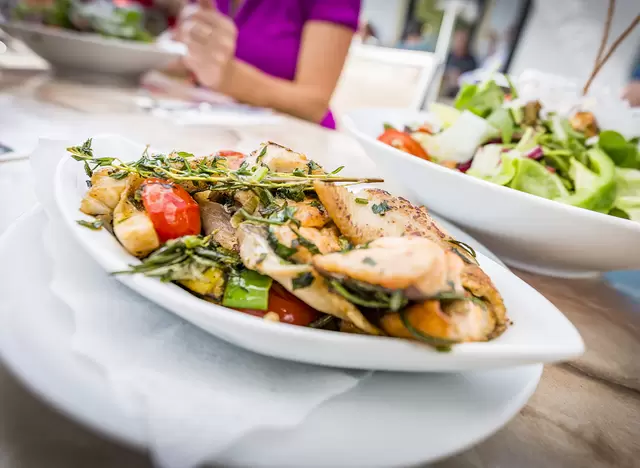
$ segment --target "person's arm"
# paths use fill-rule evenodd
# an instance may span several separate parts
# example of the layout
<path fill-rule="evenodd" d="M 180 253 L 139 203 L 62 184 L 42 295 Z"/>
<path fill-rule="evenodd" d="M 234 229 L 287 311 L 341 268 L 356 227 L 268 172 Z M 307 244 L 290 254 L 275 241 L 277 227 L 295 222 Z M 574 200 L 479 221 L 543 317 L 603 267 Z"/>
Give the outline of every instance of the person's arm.
<path fill-rule="evenodd" d="M 327 112 L 330 100 L 342 70 L 351 42 L 353 31 L 345 26 L 319 21 L 310 21 L 304 27 L 294 82 L 271 76 L 244 62 L 234 58 L 220 86 L 219 90 L 240 101 L 257 106 L 272 108 L 310 121 L 319 122 Z"/>
<path fill-rule="evenodd" d="M 199 0 L 198 10 L 182 21 L 180 36 L 186 43 L 189 52 L 183 61 L 203 85 L 227 94 L 242 102 L 258 106 L 268 107 L 309 120 L 319 122 L 327 110 L 329 102 L 343 66 L 357 22 L 360 0 L 319 0 L 306 4 L 312 7 L 309 18 L 304 26 L 294 81 L 274 77 L 251 65 L 234 58 L 237 35 L 237 31 L 232 20 L 214 9 L 209 0 Z"/>

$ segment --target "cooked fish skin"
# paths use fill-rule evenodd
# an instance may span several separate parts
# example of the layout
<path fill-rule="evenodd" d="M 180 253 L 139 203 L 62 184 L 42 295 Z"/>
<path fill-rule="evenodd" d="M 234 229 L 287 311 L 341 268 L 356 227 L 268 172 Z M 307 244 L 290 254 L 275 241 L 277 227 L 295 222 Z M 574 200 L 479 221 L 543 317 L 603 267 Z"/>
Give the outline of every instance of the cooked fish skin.
<path fill-rule="evenodd" d="M 384 237 L 371 242 L 367 248 L 325 255 L 316 255 L 311 263 L 321 274 L 331 277 L 348 278 L 394 291 L 403 291 L 406 297 L 415 300 L 427 299 L 443 292 L 465 293 L 461 283 L 461 274 L 465 263 L 453 252 L 426 238 L 418 237 Z"/>
<path fill-rule="evenodd" d="M 266 238 L 266 228 L 246 222 L 240 225 L 238 229 L 238 236 L 240 243 L 240 256 L 245 266 L 262 274 L 269 276 L 279 283 L 286 289 L 304 302 L 320 312 L 332 315 L 352 323 L 368 334 L 383 335 L 382 331 L 370 323 L 355 306 L 340 296 L 330 291 L 322 277 L 309 265 L 298 265 L 284 263 L 271 248 Z M 315 279 L 309 287 L 293 289 L 293 279 L 303 273 L 312 273 Z"/>
<path fill-rule="evenodd" d="M 448 242 L 454 239 L 432 219 L 425 207 L 416 207 L 405 199 L 400 197 L 395 197 L 380 189 L 365 189 L 356 194 L 349 191 L 346 187 L 322 181 L 314 181 L 314 188 L 320 200 L 325 207 L 329 215 L 344 236 L 355 245 L 365 244 L 381 237 L 417 236 L 427 238 L 449 248 L 453 246 Z M 379 215 L 372 210 L 374 205 L 380 206 L 384 203 L 388 209 Z M 454 247 L 459 253 L 470 261 L 475 261 L 466 250 Z M 367 204 L 359 203 L 355 200 L 366 200 Z"/>
<path fill-rule="evenodd" d="M 470 301 L 454 301 L 444 309 L 440 301 L 431 300 L 409 306 L 403 313 L 411 325 L 419 332 L 432 337 L 450 341 L 454 343 L 480 341 L 485 341 L 491 338 L 491 334 L 495 328 L 495 320 L 487 308 Z M 386 333 L 391 336 L 410 339 L 418 339 L 404 326 L 399 313 L 391 313 L 383 316 L 380 322 L 381 326 Z"/>
<path fill-rule="evenodd" d="M 231 216 L 220 203 L 204 200 L 198 202 L 200 208 L 200 212 L 203 230 L 206 235 L 211 235 L 214 240 L 223 247 L 229 250 L 239 250 L 238 239 L 236 234 L 236 230 L 231 224 Z"/>
<path fill-rule="evenodd" d="M 115 236 L 127 251 L 133 255 L 141 258 L 145 257 L 155 250 L 160 246 L 160 241 L 153 224 L 147 213 L 138 209 L 130 199 L 143 181 L 140 177 L 131 175 L 128 179 L 126 188 L 121 194 L 120 201 L 116 206 L 113 213 L 113 231 Z"/>
<path fill-rule="evenodd" d="M 101 215 L 111 215 L 119 202 L 130 178 L 135 177 L 131 175 L 121 179 L 117 179 L 109 175 L 115 171 L 115 168 L 105 167 L 95 171 L 90 178 L 91 186 L 84 196 L 81 202 L 80 209 L 83 213 L 94 216 Z"/>
<path fill-rule="evenodd" d="M 310 263 L 314 254 L 300 242 L 296 231 L 305 239 L 314 244 L 322 254 L 340 251 L 340 246 L 337 233 L 334 227 L 328 227 L 320 229 L 307 227 L 295 228 L 289 225 L 281 225 L 279 226 L 272 226 L 269 228 L 270 232 L 279 243 L 288 247 L 296 246 L 296 253 L 291 256 L 290 260 L 299 263 Z"/>
<path fill-rule="evenodd" d="M 301 202 L 298 202 L 287 200 L 287 205 L 296 208 L 293 217 L 300 223 L 302 227 L 306 227 L 321 228 L 327 224 L 330 220 L 328 213 L 320 203 L 313 203 L 318 200 L 308 199 Z"/>

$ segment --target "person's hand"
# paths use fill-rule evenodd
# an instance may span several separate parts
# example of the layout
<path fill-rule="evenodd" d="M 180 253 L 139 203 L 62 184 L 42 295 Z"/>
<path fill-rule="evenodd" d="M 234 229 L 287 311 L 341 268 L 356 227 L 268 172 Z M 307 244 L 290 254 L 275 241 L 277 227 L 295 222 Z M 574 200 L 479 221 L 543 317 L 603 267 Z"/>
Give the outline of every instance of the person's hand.
<path fill-rule="evenodd" d="M 628 100 L 632 107 L 640 106 L 640 80 L 635 80 L 628 84 L 624 89 L 622 94 L 622 98 Z"/>
<path fill-rule="evenodd" d="M 180 27 L 179 38 L 186 44 L 188 52 L 184 59 L 184 63 L 195 75 L 200 83 L 213 89 L 219 89 L 227 75 L 235 54 L 237 34 L 237 30 L 233 21 L 228 17 L 217 11 L 212 5 L 210 0 L 199 0 L 198 8 L 182 21 Z"/>

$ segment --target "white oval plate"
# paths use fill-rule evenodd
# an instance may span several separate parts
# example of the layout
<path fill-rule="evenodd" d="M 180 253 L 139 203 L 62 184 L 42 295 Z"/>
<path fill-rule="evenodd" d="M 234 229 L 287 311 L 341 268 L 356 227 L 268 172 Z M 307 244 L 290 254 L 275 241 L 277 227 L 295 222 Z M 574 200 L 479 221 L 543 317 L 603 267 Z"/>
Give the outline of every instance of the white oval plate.
<path fill-rule="evenodd" d="M 343 116 L 342 124 L 360 143 L 368 155 L 387 178 L 405 186 L 412 191 L 416 200 L 446 218 L 465 228 L 509 265 L 538 273 L 560 276 L 576 276 L 621 269 L 640 269 L 640 223 L 635 222 L 567 205 L 487 182 L 415 157 L 376 140 L 383 130 L 383 124 L 387 122 L 399 128 L 413 123 L 433 120 L 429 113 L 409 110 L 376 108 L 355 110 Z"/>
<path fill-rule="evenodd" d="M 238 441 L 215 460 L 215 466 L 264 467 L 398 467 L 428 463 L 463 450 L 491 435 L 517 414 L 535 390 L 542 372 L 542 364 L 528 366 L 460 374 L 422 374 L 376 373 L 361 381 L 354 389 L 324 403 L 294 428 L 259 430 Z M 141 450 L 151 448 L 153 440 L 145 420 L 124 409 L 106 375 L 92 362 L 73 351 L 74 324 L 69 309 L 51 292 L 51 262 L 41 239 L 48 220 L 40 207 L 20 219 L 0 239 L 0 259 L 15 265 L 10 276 L 0 283 L 0 355 L 3 361 L 30 389 L 67 415 L 95 430 Z M 389 450 L 390 444 L 402 449 Z M 367 450 L 353 450 L 356 446 Z"/>
<path fill-rule="evenodd" d="M 456 346 L 451 353 L 442 353 L 418 343 L 394 338 L 366 336 L 325 331 L 266 321 L 201 300 L 175 285 L 140 275 L 119 275 L 118 280 L 142 295 L 216 336 L 238 346 L 273 357 L 315 364 L 347 368 L 402 371 L 439 371 L 452 372 L 461 370 L 509 366 L 570 359 L 580 355 L 584 350 L 582 339 L 571 323 L 544 297 L 502 266 L 479 254 L 480 263 L 503 296 L 513 325 L 500 338 L 484 343 L 467 343 Z M 86 177 L 82 165 L 66 155 L 49 155 L 62 157 L 56 171 L 55 194 L 57 205 L 68 228 L 92 257 L 108 272 L 124 270 L 137 260 L 126 252 L 114 237 L 104 229 L 94 232 L 75 223 L 80 218 L 90 219 L 79 212 L 80 201 L 86 190 Z M 124 160 L 137 160 L 145 147 L 121 138 L 104 136 L 93 139 L 93 150 L 96 157 L 117 155 Z"/>
<path fill-rule="evenodd" d="M 63 70 L 81 71 L 98 74 L 110 74 L 128 77 L 136 77 L 150 70 L 162 67 L 183 54 L 178 49 L 174 50 L 160 43 L 144 43 L 114 38 L 109 38 L 90 33 L 84 33 L 24 22 L 1 22 L 0 27 L 10 34 L 20 39 L 37 54 L 58 69 Z"/>

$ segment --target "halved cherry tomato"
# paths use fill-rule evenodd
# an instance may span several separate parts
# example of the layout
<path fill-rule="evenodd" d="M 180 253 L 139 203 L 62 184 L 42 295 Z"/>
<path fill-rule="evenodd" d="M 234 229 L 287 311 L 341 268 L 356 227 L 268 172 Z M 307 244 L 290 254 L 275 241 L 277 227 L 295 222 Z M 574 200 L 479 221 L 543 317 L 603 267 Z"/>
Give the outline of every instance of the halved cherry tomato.
<path fill-rule="evenodd" d="M 409 133 L 390 128 L 387 128 L 378 138 L 378 140 L 395 148 L 426 160 L 431 160 L 425 150 L 417 141 L 413 139 Z"/>
<path fill-rule="evenodd" d="M 319 317 L 318 312 L 285 289 L 280 285 L 274 282 L 270 292 L 268 310 L 242 309 L 236 309 L 242 312 L 259 317 L 263 317 L 267 312 L 271 311 L 277 313 L 281 322 L 297 325 L 304 326 L 308 325 Z"/>
<path fill-rule="evenodd" d="M 239 168 L 245 158 L 244 154 L 240 152 L 232 150 L 220 150 L 214 155 L 226 158 L 230 169 L 234 170 Z"/>
<path fill-rule="evenodd" d="M 187 235 L 198 235 L 201 231 L 200 207 L 184 188 L 169 181 L 155 178 L 150 178 L 143 181 L 141 188 L 142 203 L 152 222 L 161 242 Z"/>

